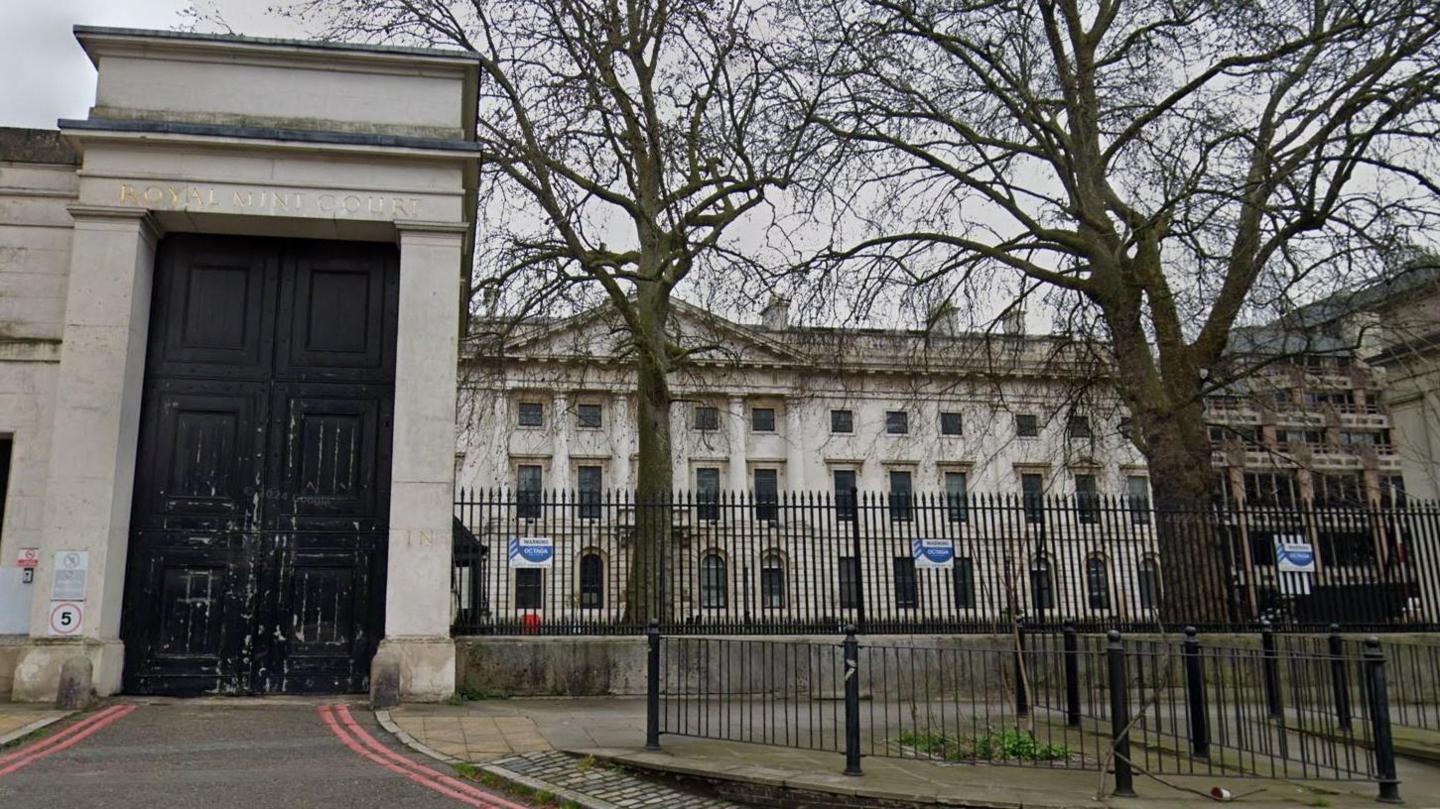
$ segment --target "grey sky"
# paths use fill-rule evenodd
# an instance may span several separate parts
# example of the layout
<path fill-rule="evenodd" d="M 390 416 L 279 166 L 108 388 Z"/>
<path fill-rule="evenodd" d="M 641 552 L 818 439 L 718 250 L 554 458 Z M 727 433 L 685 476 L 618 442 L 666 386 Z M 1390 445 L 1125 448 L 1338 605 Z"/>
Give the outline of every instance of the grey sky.
<path fill-rule="evenodd" d="M 95 71 L 70 32 L 75 24 L 141 28 L 174 29 L 185 23 L 180 12 L 190 4 L 185 0 L 0 0 L 0 74 L 7 78 L 0 82 L 0 125 L 53 129 L 58 118 L 84 118 L 94 98 Z M 297 36 L 284 22 L 265 15 L 265 8 L 275 0 L 214 0 L 209 4 L 216 6 L 236 32 L 267 36 Z"/>

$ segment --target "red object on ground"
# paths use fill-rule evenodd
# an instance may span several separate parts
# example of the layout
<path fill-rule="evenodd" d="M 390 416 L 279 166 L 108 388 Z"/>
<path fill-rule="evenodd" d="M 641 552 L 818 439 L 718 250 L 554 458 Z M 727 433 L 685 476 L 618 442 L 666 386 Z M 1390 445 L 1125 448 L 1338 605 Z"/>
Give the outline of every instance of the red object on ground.
<path fill-rule="evenodd" d="M 527 613 L 521 617 L 522 631 L 525 634 L 539 634 L 542 621 L 542 615 L 533 613 Z"/>

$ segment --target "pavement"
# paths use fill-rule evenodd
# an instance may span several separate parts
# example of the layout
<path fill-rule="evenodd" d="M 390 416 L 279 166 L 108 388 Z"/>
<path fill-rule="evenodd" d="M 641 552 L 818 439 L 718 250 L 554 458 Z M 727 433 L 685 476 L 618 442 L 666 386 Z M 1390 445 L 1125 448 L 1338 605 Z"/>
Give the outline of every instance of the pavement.
<path fill-rule="evenodd" d="M 11 809 L 155 809 L 162 807 L 202 807 L 209 809 L 275 809 L 295 807 L 344 807 L 348 809 L 434 809 L 464 805 L 484 809 L 519 809 L 533 804 L 499 795 L 456 776 L 455 770 L 414 753 L 393 740 L 361 705 L 335 705 L 337 699 L 216 699 L 184 700 L 116 700 L 69 718 L 0 750 L 0 807 Z M 4 705 L 0 713 L 8 717 L 27 709 Z"/>
<path fill-rule="evenodd" d="M 1099 784 L 1098 772 L 1038 766 L 994 766 L 866 756 L 861 778 L 843 776 L 843 757 L 835 753 L 664 735 L 660 752 L 644 751 L 644 698 L 525 698 L 438 705 L 408 705 L 383 714 L 386 725 L 408 743 L 444 761 L 467 762 L 505 778 L 519 774 L 561 790 L 583 806 L 642 806 L 624 801 L 586 802 L 586 780 L 607 772 L 665 774 L 675 782 L 735 800 L 791 807 L 868 806 L 1087 807 L 1106 805 L 1139 809 L 1210 806 L 1214 801 L 1204 794 L 1220 786 L 1253 806 L 1373 807 L 1377 791 L 1368 781 L 1304 781 L 1233 776 L 1163 776 L 1163 781 L 1136 774 L 1137 799 L 1094 800 Z M 1402 794 L 1411 807 L 1440 807 L 1440 767 L 1403 759 L 1399 765 Z"/>
<path fill-rule="evenodd" d="M 56 710 L 44 705 L 18 703 L 0 702 L 0 750 L 8 745 L 67 717 L 72 712 Z"/>

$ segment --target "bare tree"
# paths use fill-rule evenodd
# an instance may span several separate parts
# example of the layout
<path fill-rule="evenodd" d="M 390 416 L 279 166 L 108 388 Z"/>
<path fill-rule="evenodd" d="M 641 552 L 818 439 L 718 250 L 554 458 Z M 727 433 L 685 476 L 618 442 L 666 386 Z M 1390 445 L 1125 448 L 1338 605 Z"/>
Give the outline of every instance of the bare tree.
<path fill-rule="evenodd" d="M 862 277 L 919 286 L 1014 274 L 1024 290 L 1048 290 L 1065 318 L 1093 311 L 1094 334 L 1112 355 L 1137 443 L 1149 461 L 1157 507 L 1197 508 L 1208 501 L 1211 452 L 1203 412 L 1205 394 L 1234 380 L 1226 352 L 1236 326 L 1286 308 L 1337 281 L 1370 275 L 1399 244 L 1418 239 L 1440 212 L 1436 88 L 1440 78 L 1440 8 L 1427 0 L 1090 0 L 796 0 L 816 39 L 830 47 L 814 68 L 826 93 L 816 117 L 848 145 L 841 165 L 879 204 L 859 209 L 865 197 L 847 186 L 839 207 L 867 230 L 837 238 L 825 258 L 866 269 Z M 1167 585 L 1202 570 L 1222 570 L 1221 548 L 1171 535 L 1165 545 Z M 1212 592 L 1209 602 L 1184 605 L 1195 620 L 1223 619 L 1218 575 L 1209 588 L 1166 586 L 1166 594 Z"/>
<path fill-rule="evenodd" d="M 485 204 L 493 216 L 481 232 L 479 284 L 512 296 L 512 312 L 531 313 L 553 299 L 596 288 L 620 316 L 637 375 L 637 497 L 649 500 L 672 497 L 670 378 L 691 356 L 668 330 L 672 294 L 696 272 L 750 260 L 733 233 L 807 165 L 809 111 L 791 103 L 800 94 L 783 62 L 774 7 L 760 0 L 301 0 L 286 10 L 332 38 L 459 47 L 476 55 L 482 74 L 478 113 Z M 641 531 L 643 543 L 656 543 L 669 532 L 667 522 Z"/>

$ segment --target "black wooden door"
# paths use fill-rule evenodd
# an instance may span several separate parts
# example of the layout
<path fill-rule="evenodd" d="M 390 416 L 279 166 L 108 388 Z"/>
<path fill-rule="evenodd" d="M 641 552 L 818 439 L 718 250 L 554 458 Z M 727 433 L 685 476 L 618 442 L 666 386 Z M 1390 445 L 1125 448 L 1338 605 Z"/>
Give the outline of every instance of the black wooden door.
<path fill-rule="evenodd" d="M 382 632 L 398 280 L 395 250 L 386 245 L 173 235 L 163 242 L 157 259 L 144 387 L 123 621 L 127 690 L 143 693 L 363 692 L 368 686 L 368 664 Z"/>

